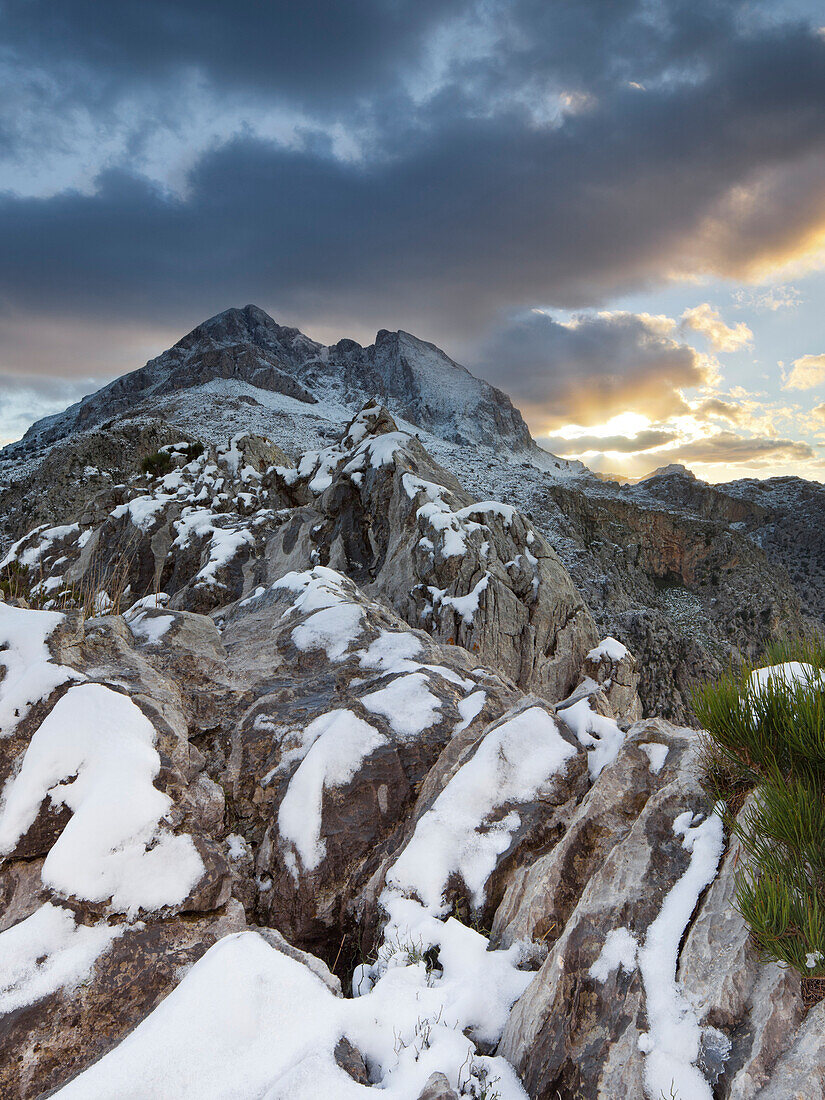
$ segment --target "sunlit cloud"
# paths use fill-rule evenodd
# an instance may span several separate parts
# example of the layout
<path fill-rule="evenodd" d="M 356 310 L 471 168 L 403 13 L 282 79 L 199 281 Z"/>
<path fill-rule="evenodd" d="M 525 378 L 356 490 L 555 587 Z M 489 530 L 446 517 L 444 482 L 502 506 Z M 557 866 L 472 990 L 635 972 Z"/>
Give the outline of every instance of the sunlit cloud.
<path fill-rule="evenodd" d="M 736 423 L 742 418 L 743 410 L 741 406 L 717 397 L 711 397 L 705 399 L 693 407 L 694 414 L 699 418 L 714 417 L 723 419 L 731 423 Z"/>
<path fill-rule="evenodd" d="M 706 302 L 686 310 L 682 315 L 682 326 L 703 335 L 717 352 L 727 353 L 752 345 L 753 333 L 746 323 L 740 321 L 733 326 L 728 326 L 710 304 Z"/>
<path fill-rule="evenodd" d="M 807 461 L 817 457 L 816 450 L 807 443 L 788 439 L 778 439 L 754 436 L 743 437 L 728 431 L 723 431 L 678 446 L 665 452 L 668 456 L 674 456 L 672 460 L 684 463 L 722 464 L 739 463 L 746 464 L 769 459 L 776 461 Z"/>
<path fill-rule="evenodd" d="M 784 381 L 784 389 L 806 390 L 811 389 L 825 382 L 825 354 L 813 355 L 809 354 L 793 361 L 792 366 Z"/>
<path fill-rule="evenodd" d="M 565 457 L 573 456 L 586 458 L 589 453 L 601 452 L 634 453 L 646 451 L 674 441 L 677 437 L 676 432 L 657 429 L 651 429 L 634 437 L 586 435 L 570 439 L 562 436 L 551 436 L 538 439 L 541 446 L 553 453 Z"/>
<path fill-rule="evenodd" d="M 579 314 L 564 322 L 542 311 L 536 310 L 503 323 L 488 339 L 480 355 L 479 368 L 484 375 L 507 390 L 539 434 L 553 433 L 573 422 L 585 428 L 602 424 L 628 411 L 657 421 L 691 411 L 682 390 L 707 386 L 715 381 L 718 369 L 717 362 L 676 337 L 677 322 L 668 316 L 618 311 Z"/>

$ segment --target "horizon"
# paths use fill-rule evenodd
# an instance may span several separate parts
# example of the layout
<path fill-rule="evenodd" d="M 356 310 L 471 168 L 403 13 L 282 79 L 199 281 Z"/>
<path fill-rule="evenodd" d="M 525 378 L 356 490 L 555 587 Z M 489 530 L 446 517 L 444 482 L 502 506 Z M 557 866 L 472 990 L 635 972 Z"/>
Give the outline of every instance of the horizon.
<path fill-rule="evenodd" d="M 518 0 L 424 4 L 281 5 L 123 4 L 101 14 L 82 0 L 60 6 L 10 0 L 0 12 L 6 48 L 0 66 L 6 91 L 0 115 L 0 444 L 20 438 L 29 426 L 153 358 L 231 301 L 257 301 L 269 314 L 327 345 L 346 336 L 368 344 L 378 328 L 409 330 L 509 395 L 543 448 L 602 473 L 638 478 L 670 463 L 682 463 L 707 482 L 788 475 L 825 480 L 825 339 L 817 310 L 825 285 L 825 30 L 813 2 L 554 4 Z"/>

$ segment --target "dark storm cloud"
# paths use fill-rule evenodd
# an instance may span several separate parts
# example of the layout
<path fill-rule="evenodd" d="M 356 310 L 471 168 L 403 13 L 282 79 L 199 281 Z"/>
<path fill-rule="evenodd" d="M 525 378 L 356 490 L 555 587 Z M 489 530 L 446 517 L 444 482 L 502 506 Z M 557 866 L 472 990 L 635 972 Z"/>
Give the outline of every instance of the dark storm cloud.
<path fill-rule="evenodd" d="M 726 3 L 513 3 L 486 6 L 490 50 L 452 46 L 435 95 L 413 103 L 401 86 L 460 7 L 435 3 L 277 4 L 173 3 L 110 4 L 6 0 L 5 49 L 42 67 L 93 113 L 110 109 L 106 98 L 195 69 L 216 90 L 244 87 L 261 104 L 314 99 L 319 112 L 370 116 L 370 136 L 359 160 L 333 158 L 322 129 L 300 149 L 285 149 L 247 134 L 200 156 L 180 197 L 171 197 L 122 164 L 99 177 L 94 193 L 0 198 L 0 302 L 26 316 L 58 311 L 85 317 L 187 324 L 228 305 L 254 300 L 292 321 L 409 328 L 462 349 L 492 314 L 530 302 L 577 308 L 678 271 L 734 273 L 763 258 L 794 250 L 825 217 L 825 42 L 802 26 L 756 25 L 740 29 L 749 8 Z M 579 111 L 550 126 L 535 113 L 555 88 L 591 97 Z M 501 361 L 517 392 L 516 365 Z M 692 373 L 686 359 L 679 378 Z"/>
<path fill-rule="evenodd" d="M 190 69 L 218 88 L 242 90 L 336 110 L 381 85 L 395 86 L 399 73 L 419 62 L 432 32 L 467 4 L 457 0 L 301 0 L 231 0 L 124 0 L 102 4 L 97 0 L 5 0 L 2 10 L 3 40 L 7 49 L 53 66 L 74 95 L 108 94 L 171 79 Z"/>

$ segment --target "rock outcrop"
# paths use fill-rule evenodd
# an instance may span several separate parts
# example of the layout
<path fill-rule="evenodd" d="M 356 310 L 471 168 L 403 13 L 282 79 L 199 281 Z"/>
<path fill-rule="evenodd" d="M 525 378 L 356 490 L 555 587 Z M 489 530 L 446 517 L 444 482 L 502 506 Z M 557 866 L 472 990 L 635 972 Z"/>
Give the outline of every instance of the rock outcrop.
<path fill-rule="evenodd" d="M 89 500 L 67 502 L 68 514 L 19 538 L 1 566 L 7 598 L 0 602 L 0 1092 L 16 1100 L 162 1096 L 248 1100 L 356 1098 L 379 1086 L 389 1099 L 605 1100 L 615 1097 L 745 1100 L 820 1095 L 825 1072 L 820 1005 L 806 1012 L 798 977 L 758 958 L 732 902 L 739 854 L 703 788 L 697 731 L 642 716 L 638 688 L 648 673 L 615 636 L 601 639 L 568 572 L 533 522 L 506 503 L 473 499 L 384 408 L 368 403 L 337 441 L 292 463 L 280 446 L 243 432 L 218 447 L 179 440 L 162 445 L 147 471 L 105 481 Z"/>

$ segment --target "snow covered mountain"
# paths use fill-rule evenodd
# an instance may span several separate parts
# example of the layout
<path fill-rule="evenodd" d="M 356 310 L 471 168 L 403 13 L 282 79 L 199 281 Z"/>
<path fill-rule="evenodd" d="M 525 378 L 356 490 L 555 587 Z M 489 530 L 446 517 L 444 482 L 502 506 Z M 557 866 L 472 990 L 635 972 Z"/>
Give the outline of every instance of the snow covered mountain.
<path fill-rule="evenodd" d="M 373 344 L 365 347 L 347 338 L 328 348 L 310 339 L 297 329 L 281 326 L 256 305 L 241 309 L 229 309 L 199 325 L 165 353 L 57 414 L 39 421 L 8 452 L 14 456 L 56 442 L 74 432 L 99 426 L 115 417 L 132 417 L 142 412 L 187 414 L 183 402 L 200 411 L 204 405 L 219 405 L 221 397 L 246 404 L 250 411 L 257 406 L 288 413 L 291 419 L 326 420 L 339 427 L 366 402 L 375 397 L 399 419 L 452 443 L 504 447 L 515 453 L 531 453 L 546 461 L 533 440 L 521 415 L 504 393 L 473 375 L 434 345 L 405 332 L 379 331 Z"/>

